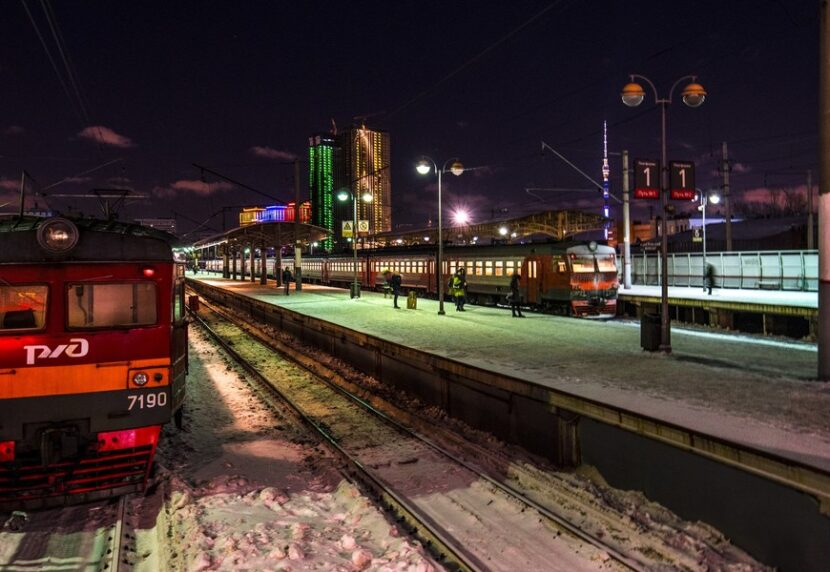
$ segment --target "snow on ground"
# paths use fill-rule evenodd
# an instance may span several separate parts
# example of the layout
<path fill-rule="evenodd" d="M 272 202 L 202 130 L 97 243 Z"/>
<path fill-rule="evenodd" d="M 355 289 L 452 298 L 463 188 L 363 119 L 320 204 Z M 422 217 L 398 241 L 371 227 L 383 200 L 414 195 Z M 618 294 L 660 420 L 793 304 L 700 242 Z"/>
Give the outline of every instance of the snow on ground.
<path fill-rule="evenodd" d="M 157 459 L 170 483 L 168 563 L 172 570 L 396 570 L 425 572 L 435 567 L 419 546 L 399 534 L 379 510 L 342 476 L 305 433 L 261 404 L 248 386 L 195 327 L 192 331 L 185 432 L 166 427 Z"/>
<path fill-rule="evenodd" d="M 680 298 L 718 302 L 731 302 L 770 305 L 781 305 L 795 307 L 818 308 L 818 292 L 735 289 L 723 288 L 714 288 L 711 296 L 700 287 L 679 287 L 669 286 L 668 291 L 669 298 Z M 646 297 L 661 297 L 661 286 L 632 285 L 630 289 L 619 289 L 619 296 Z"/>
<path fill-rule="evenodd" d="M 418 299 L 418 310 L 394 310 L 381 293 L 364 292 L 360 299 L 350 300 L 344 290 L 308 285 L 286 297 L 274 287 L 199 276 L 200 280 L 388 340 L 630 410 L 830 469 L 830 385 L 808 381 L 815 373 L 815 353 L 801 350 L 804 344 L 765 345 L 748 336 L 673 335 L 673 355 L 651 354 L 640 350 L 638 330 L 625 323 L 583 320 L 531 313 L 525 320 L 512 319 L 507 309 L 469 306 L 467 313 L 456 313 L 450 303 L 446 317 L 437 317 L 437 301 Z"/>
<path fill-rule="evenodd" d="M 423 404 L 416 398 L 357 371 L 333 356 L 323 353 L 272 327 L 263 326 L 264 334 L 287 345 L 300 354 L 313 357 L 311 361 L 316 372 L 345 386 L 388 414 L 420 432 L 496 480 L 508 484 L 578 527 L 628 555 L 637 557 L 649 570 L 728 570 L 734 572 L 766 570 L 764 566 L 733 545 L 721 533 L 704 523 L 685 521 L 664 507 L 645 498 L 641 492 L 610 488 L 595 470 L 585 467 L 576 472 L 558 470 L 547 461 L 451 418 L 437 407 Z M 457 482 L 459 478 L 433 471 L 430 479 L 422 482 L 414 479 L 407 487 L 426 497 L 426 503 L 432 504 L 435 490 L 447 488 L 447 482 L 456 481 L 456 488 L 481 488 L 481 480 L 468 485 Z M 533 536 L 522 521 L 510 526 L 523 531 L 522 541 Z M 515 506 L 502 510 L 507 520 Z M 427 455 L 417 455 L 419 464 L 425 462 Z M 602 562 L 603 554 L 594 554 L 594 561 Z M 452 490 L 451 497 L 462 498 Z M 383 463 L 387 469 L 395 464 Z M 518 567 L 518 557 L 512 564 Z M 252 347 L 246 343 L 245 352 Z M 399 469 L 411 466 L 404 463 Z M 495 533 L 488 536 L 495 541 Z"/>

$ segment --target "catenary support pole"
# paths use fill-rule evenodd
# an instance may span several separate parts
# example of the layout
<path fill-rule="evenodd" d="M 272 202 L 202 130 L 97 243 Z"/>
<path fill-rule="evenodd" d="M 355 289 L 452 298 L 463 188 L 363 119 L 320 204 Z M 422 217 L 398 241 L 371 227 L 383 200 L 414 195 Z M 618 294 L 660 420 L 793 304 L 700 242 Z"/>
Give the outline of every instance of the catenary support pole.
<path fill-rule="evenodd" d="M 267 285 L 267 275 L 268 271 L 267 266 L 267 247 L 264 241 L 260 245 L 260 285 Z"/>
<path fill-rule="evenodd" d="M 820 0 L 820 10 L 819 23 L 820 27 L 819 88 L 819 191 L 818 205 L 819 223 L 819 289 L 818 312 L 818 378 L 821 382 L 830 380 L 830 309 L 830 236 L 830 11 L 827 0 Z"/>
<path fill-rule="evenodd" d="M 725 217 L 726 251 L 731 253 L 733 249 L 732 228 L 732 216 L 730 196 L 730 179 L 729 175 L 730 171 L 728 156 L 727 142 L 722 142 L 722 163 L 723 193 Z"/>
<path fill-rule="evenodd" d="M 622 175 L 623 209 L 623 227 L 624 244 L 623 255 L 624 261 L 623 284 L 624 289 L 630 289 L 632 285 L 631 268 L 632 268 L 631 253 L 631 238 L 630 234 L 631 228 L 630 220 L 629 157 L 627 150 L 622 150 L 622 167 L 623 171 Z"/>

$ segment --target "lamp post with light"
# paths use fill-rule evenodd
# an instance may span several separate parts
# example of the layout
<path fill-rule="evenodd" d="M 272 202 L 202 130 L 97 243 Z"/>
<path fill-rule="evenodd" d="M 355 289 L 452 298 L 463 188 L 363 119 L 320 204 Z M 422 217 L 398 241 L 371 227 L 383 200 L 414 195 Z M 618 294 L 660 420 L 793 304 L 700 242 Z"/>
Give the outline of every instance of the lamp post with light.
<path fill-rule="evenodd" d="M 351 191 L 347 189 L 342 189 L 338 191 L 337 197 L 342 203 L 351 197 L 353 204 L 353 220 L 352 237 L 353 263 L 353 281 L 350 293 L 350 298 L 360 298 L 360 293 L 358 281 L 357 241 L 357 232 L 358 220 L 357 216 L 358 210 L 358 197 Z M 373 198 L 372 194 L 368 192 L 364 192 L 361 198 L 366 203 L 372 202 Z"/>
<path fill-rule="evenodd" d="M 629 83 L 624 86 L 621 95 L 623 103 L 629 107 L 637 107 L 642 103 L 645 97 L 644 88 L 634 80 L 641 80 L 647 83 L 653 91 L 655 102 L 661 109 L 661 197 L 663 212 L 661 219 L 661 340 L 659 348 L 661 352 L 671 353 L 670 321 L 668 303 L 668 224 L 667 224 L 669 192 L 666 129 L 666 114 L 667 108 L 672 102 L 672 94 L 680 83 L 686 80 L 690 80 L 689 84 L 684 88 L 681 94 L 683 102 L 689 107 L 696 108 L 704 103 L 706 96 L 706 92 L 702 86 L 696 82 L 696 76 L 688 75 L 677 79 L 668 91 L 668 96 L 661 99 L 653 82 L 643 75 L 631 74 Z"/>
<path fill-rule="evenodd" d="M 464 171 L 464 167 L 457 158 L 448 159 L 439 170 L 434 160 L 428 157 L 423 157 L 416 165 L 417 172 L 422 175 L 426 175 L 433 171 L 437 174 L 438 182 L 438 249 L 436 273 L 438 285 L 439 308 L 438 315 L 444 315 L 444 291 L 443 260 L 442 205 L 442 173 L 449 172 L 456 176 L 460 176 Z"/>
<path fill-rule="evenodd" d="M 720 203 L 720 196 L 716 193 L 712 192 L 706 193 L 699 190 L 698 194 L 700 203 L 698 209 L 702 214 L 702 250 L 703 264 L 702 268 L 703 272 L 703 289 L 706 290 L 707 263 L 706 259 L 707 255 L 706 244 L 707 246 L 706 235 L 706 210 L 707 204 L 711 202 L 714 206 Z"/>

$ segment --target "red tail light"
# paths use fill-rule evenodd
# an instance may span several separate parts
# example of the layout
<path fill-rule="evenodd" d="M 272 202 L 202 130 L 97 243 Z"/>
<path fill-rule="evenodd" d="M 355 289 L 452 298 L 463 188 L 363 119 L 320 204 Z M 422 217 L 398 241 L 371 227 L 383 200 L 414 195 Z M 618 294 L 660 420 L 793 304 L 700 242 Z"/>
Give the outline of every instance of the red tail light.
<path fill-rule="evenodd" d="M 148 278 L 152 278 L 153 277 L 155 273 L 155 269 L 153 267 L 147 266 L 142 268 L 142 272 L 144 276 Z"/>
<path fill-rule="evenodd" d="M 154 447 L 157 444 L 160 430 L 159 426 L 155 426 L 117 431 L 98 433 L 98 451 L 109 451 L 133 448 L 150 445 Z"/>
<path fill-rule="evenodd" d="M 13 461 L 15 456 L 15 441 L 4 441 L 0 443 L 0 462 L 6 462 Z"/>

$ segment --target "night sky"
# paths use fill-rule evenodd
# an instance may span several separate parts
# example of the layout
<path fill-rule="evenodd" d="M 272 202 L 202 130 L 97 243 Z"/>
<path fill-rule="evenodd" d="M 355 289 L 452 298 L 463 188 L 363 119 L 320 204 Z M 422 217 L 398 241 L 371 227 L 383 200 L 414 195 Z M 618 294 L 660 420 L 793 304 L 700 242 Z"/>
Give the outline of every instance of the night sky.
<path fill-rule="evenodd" d="M 804 185 L 803 171 L 817 166 L 818 3 L 811 0 L 538 2 L 164 2 L 51 1 L 57 35 L 76 74 L 71 82 L 40 0 L 27 0 L 29 10 L 60 71 L 59 79 L 21 2 L 6 0 L 0 10 L 0 205 L 14 199 L 22 168 L 35 178 L 34 190 L 77 174 L 48 193 L 81 193 L 97 187 L 127 186 L 149 197 L 124 208 L 122 218 L 179 214 L 180 231 L 189 230 L 224 206 L 268 202 L 260 196 L 201 175 L 191 164 L 200 163 L 280 198 L 291 200 L 291 167 L 283 164 L 295 154 L 305 161 L 309 134 L 330 128 L 332 119 L 342 128 L 364 115 L 367 126 L 391 132 L 393 224 L 424 225 L 435 207 L 434 181 L 415 174 L 414 164 L 422 153 L 440 160 L 456 156 L 475 170 L 446 182 L 447 203 L 468 205 L 476 219 L 490 218 L 492 208 L 575 207 L 601 211 L 600 195 L 585 193 L 545 193 L 546 204 L 525 192 L 528 187 L 588 188 L 588 184 L 554 156 L 539 153 L 543 139 L 597 179 L 601 178 L 602 120 L 608 120 L 610 151 L 628 149 L 633 157 L 659 157 L 659 116 L 651 95 L 635 110 L 623 106 L 618 93 L 632 72 L 648 76 L 664 91 L 679 76 L 695 73 L 710 95 L 703 106 L 693 110 L 682 105 L 678 92 L 669 113 L 669 158 L 695 160 L 702 189 L 719 184 L 716 169 L 722 141 L 728 141 L 733 162 L 733 190 L 746 201 L 764 201 L 767 187 Z M 38 204 L 93 213 L 98 207 L 90 200 L 38 197 Z M 612 192 L 619 192 L 619 156 L 611 157 Z M 119 157 L 123 161 L 85 175 L 78 174 Z M 307 194 L 307 165 L 302 165 L 303 192 Z M 218 216 L 207 228 L 222 228 Z"/>

